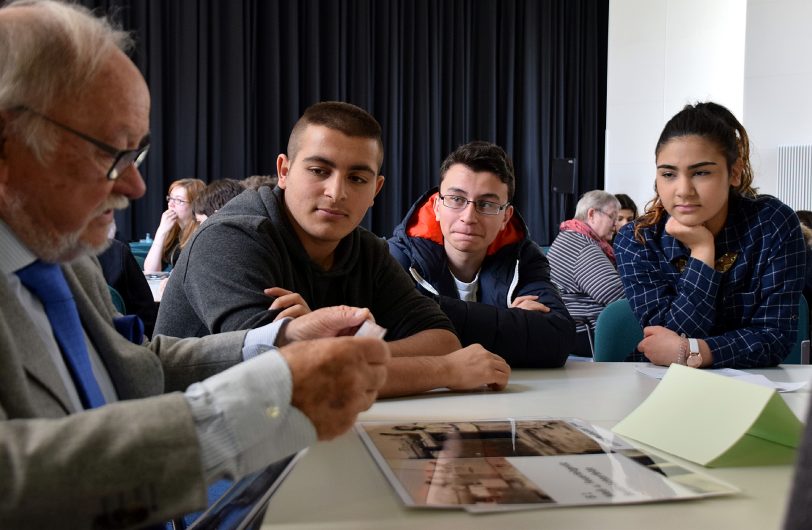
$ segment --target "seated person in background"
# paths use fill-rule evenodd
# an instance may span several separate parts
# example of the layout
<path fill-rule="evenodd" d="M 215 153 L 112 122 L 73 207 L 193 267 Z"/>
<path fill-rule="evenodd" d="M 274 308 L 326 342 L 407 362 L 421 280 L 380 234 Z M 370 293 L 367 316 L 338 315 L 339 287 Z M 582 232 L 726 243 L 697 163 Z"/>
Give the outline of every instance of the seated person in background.
<path fill-rule="evenodd" d="M 514 368 L 542 368 L 563 366 L 570 352 L 574 338 L 574 325 L 556 288 L 551 282 L 549 263 L 538 245 L 529 239 L 526 225 L 511 204 L 515 187 L 513 165 L 502 148 L 492 143 L 476 141 L 460 146 L 446 158 L 440 169 L 440 187 L 430 190 L 414 204 L 388 243 L 393 256 L 414 279 L 418 290 L 435 299 L 451 320 L 463 345 L 478 343 L 503 357 Z"/>
<path fill-rule="evenodd" d="M 615 244 L 621 276 L 629 302 L 644 329 L 644 338 L 630 358 L 667 366 L 675 362 L 695 367 L 724 367 L 747 368 L 775 366 L 785 359 L 796 339 L 799 301 L 805 265 L 805 250 L 799 222 L 794 212 L 774 197 L 756 194 L 749 157 L 749 138 L 743 126 L 727 108 L 708 101 L 687 106 L 667 122 L 656 145 L 656 196 L 646 213 L 619 233 Z"/>
<path fill-rule="evenodd" d="M 806 265 L 805 282 L 803 290 L 803 294 L 809 304 L 812 305 L 812 211 L 802 210 L 796 212 L 800 220 L 806 246 Z"/>
<path fill-rule="evenodd" d="M 576 323 L 575 355 L 587 357 L 592 356 L 592 337 L 597 317 L 608 304 L 623 297 L 623 287 L 616 269 L 614 252 L 609 242 L 612 238 L 619 208 L 619 202 L 613 195 L 601 190 L 594 190 L 584 194 L 577 204 L 574 218 L 561 223 L 559 233 L 553 242 L 547 254 L 550 263 L 552 280 L 560 289 L 568 311 Z"/>
<path fill-rule="evenodd" d="M 442 387 L 463 390 L 489 385 L 505 387 L 510 369 L 503 359 L 477 345 L 461 350 L 452 325 L 436 303 L 415 291 L 411 279 L 391 256 L 384 240 L 358 226 L 385 181 L 379 170 L 384 156 L 379 123 L 363 109 L 342 102 L 322 102 L 309 107 L 291 131 L 287 153 L 277 158 L 278 187 L 248 190 L 233 200 L 200 228 L 182 253 L 161 302 L 155 333 L 182 336 L 201 336 L 228 330 L 249 329 L 271 322 L 291 307 L 298 315 L 311 309 L 344 304 L 369 308 L 377 322 L 385 328 L 393 356 L 383 396 L 415 393 Z"/>
<path fill-rule="evenodd" d="M 615 194 L 615 197 L 618 201 L 620 205 L 617 216 L 617 220 L 615 224 L 615 234 L 624 226 L 629 223 L 634 221 L 638 215 L 637 207 L 633 200 L 626 194 Z"/>
<path fill-rule="evenodd" d="M 167 197 L 168 208 L 162 215 L 160 223 L 156 231 L 152 245 L 144 261 L 144 272 L 159 272 L 175 264 L 182 248 L 196 229 L 198 225 L 192 210 L 192 202 L 205 187 L 205 183 L 201 180 L 188 178 L 175 181 L 170 185 Z"/>
<path fill-rule="evenodd" d="M 197 196 L 192 202 L 192 207 L 196 221 L 199 225 L 228 202 L 246 189 L 240 181 L 225 178 L 213 181 L 206 186 Z"/>
<path fill-rule="evenodd" d="M 124 52 L 130 37 L 75 4 L 31 0 L 0 7 L 0 292 L 0 528 L 145 528 L 206 506 L 206 484 L 225 477 L 241 478 L 320 439 L 331 439 L 350 428 L 359 412 L 371 405 L 384 378 L 389 349 L 382 340 L 352 337 L 326 338 L 272 349 L 273 342 L 351 332 L 370 315 L 366 309 L 332 307 L 297 318 L 282 329 L 278 323 L 257 330 L 193 339 L 158 338 L 142 345 L 125 340 L 113 327 L 114 309 L 94 254 L 105 247 L 113 212 L 144 194 L 145 185 L 137 169 L 148 149 L 150 104 L 146 82 Z"/>
<path fill-rule="evenodd" d="M 115 239 L 109 239 L 109 245 L 98 257 L 105 280 L 109 286 L 113 287 L 121 296 L 128 314 L 137 315 L 143 323 L 146 337 L 152 337 L 154 327 L 157 316 L 158 306 L 154 300 L 152 292 L 142 270 L 135 259 L 128 244 L 122 242 Z"/>
<path fill-rule="evenodd" d="M 277 184 L 279 178 L 275 175 L 252 175 L 241 181 L 242 185 L 247 189 L 257 190 L 263 186 L 268 186 L 273 189 Z"/>

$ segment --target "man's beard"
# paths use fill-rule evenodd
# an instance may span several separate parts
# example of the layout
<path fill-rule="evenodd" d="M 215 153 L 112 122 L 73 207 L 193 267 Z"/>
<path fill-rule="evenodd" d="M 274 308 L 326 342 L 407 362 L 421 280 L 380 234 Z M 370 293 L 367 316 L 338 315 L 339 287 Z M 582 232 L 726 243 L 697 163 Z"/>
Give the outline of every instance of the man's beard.
<path fill-rule="evenodd" d="M 24 206 L 24 202 L 17 194 L 3 197 L 1 201 L 6 223 L 10 226 L 20 240 L 41 260 L 51 263 L 57 263 L 68 262 L 85 255 L 96 255 L 104 251 L 109 246 L 110 242 L 107 238 L 97 246 L 81 239 L 87 225 L 73 232 L 65 233 L 59 233 L 52 229 L 44 227 L 41 221 L 31 216 Z M 91 221 L 108 209 L 123 209 L 129 206 L 129 200 L 121 195 L 111 195 L 90 217 Z"/>

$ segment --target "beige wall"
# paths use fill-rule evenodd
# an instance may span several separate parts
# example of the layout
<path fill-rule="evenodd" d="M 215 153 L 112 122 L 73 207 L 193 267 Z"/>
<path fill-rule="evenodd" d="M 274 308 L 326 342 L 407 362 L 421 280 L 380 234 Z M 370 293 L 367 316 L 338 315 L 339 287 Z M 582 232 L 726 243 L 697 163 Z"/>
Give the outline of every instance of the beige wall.
<path fill-rule="evenodd" d="M 752 160 L 759 192 L 779 195 L 776 188 L 777 146 L 782 145 L 812 145 L 812 0 L 749 0 L 747 8 L 746 63 L 744 82 L 744 96 L 745 124 L 753 145 Z M 791 197 L 778 197 L 791 204 Z M 802 178 L 812 179 L 812 174 Z"/>
<path fill-rule="evenodd" d="M 725 105 L 746 123 L 747 113 L 745 106 L 745 34 L 748 5 L 746 0 L 610 0 L 607 94 L 607 113 L 605 187 L 608 192 L 630 194 L 641 209 L 653 195 L 654 163 L 654 146 L 665 122 L 686 103 L 711 99 Z"/>

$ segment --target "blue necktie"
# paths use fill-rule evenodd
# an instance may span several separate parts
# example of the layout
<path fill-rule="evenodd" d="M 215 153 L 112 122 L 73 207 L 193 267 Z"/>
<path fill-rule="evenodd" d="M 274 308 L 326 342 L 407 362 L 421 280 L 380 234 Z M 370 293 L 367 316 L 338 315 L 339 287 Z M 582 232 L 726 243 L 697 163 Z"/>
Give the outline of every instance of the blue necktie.
<path fill-rule="evenodd" d="M 62 271 L 58 265 L 45 263 L 39 260 L 16 272 L 24 286 L 41 300 L 56 339 L 70 372 L 82 402 L 85 408 L 95 408 L 105 404 L 105 399 L 93 374 L 81 324 L 77 308 Z"/>

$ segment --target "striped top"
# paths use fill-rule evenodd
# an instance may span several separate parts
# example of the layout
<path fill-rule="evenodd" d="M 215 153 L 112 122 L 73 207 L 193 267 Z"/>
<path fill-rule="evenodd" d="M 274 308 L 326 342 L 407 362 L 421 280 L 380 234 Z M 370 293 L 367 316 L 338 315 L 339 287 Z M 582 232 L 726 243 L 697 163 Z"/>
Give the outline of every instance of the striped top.
<path fill-rule="evenodd" d="M 551 278 L 559 288 L 569 313 L 578 324 L 576 330 L 581 333 L 586 330 L 585 323 L 589 323 L 590 328 L 594 329 L 598 315 L 608 304 L 624 296 L 623 287 L 618 272 L 596 242 L 584 235 L 571 231 L 561 231 L 553 242 L 547 254 L 551 267 Z"/>

